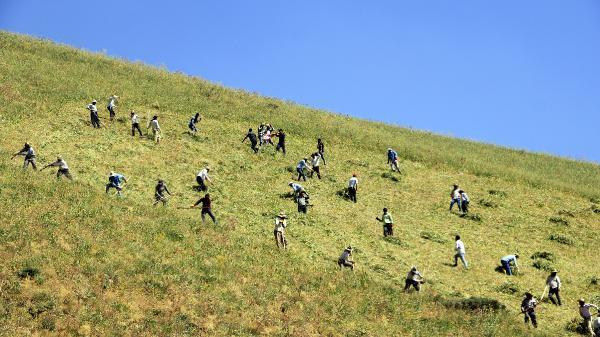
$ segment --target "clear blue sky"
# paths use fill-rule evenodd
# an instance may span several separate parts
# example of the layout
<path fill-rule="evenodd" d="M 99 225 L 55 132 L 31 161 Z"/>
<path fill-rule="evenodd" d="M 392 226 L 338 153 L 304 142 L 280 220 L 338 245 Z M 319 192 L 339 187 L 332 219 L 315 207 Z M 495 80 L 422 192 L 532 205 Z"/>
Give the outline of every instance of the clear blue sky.
<path fill-rule="evenodd" d="M 600 125 L 600 0 L 459 1 L 382 1 L 316 0 L 294 1 L 269 0 L 243 1 L 60 1 L 0 0 L 0 29 L 44 37 L 77 47 L 156 65 L 198 76 L 219 83 L 332 111 L 470 139 L 586 160 L 600 162 L 598 140 Z"/>

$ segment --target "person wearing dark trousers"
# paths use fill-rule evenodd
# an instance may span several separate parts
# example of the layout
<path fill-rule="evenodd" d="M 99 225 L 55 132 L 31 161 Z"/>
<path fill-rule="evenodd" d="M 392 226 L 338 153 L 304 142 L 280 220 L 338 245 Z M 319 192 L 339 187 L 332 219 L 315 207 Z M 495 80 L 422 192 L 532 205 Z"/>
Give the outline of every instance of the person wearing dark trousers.
<path fill-rule="evenodd" d="M 273 135 L 276 137 L 278 137 L 278 143 L 276 147 L 276 151 L 282 150 L 282 151 L 285 156 L 286 152 L 286 148 L 285 143 L 286 136 L 285 132 L 281 129 L 279 129 L 277 133 Z"/>
<path fill-rule="evenodd" d="M 309 158 L 305 157 L 299 162 L 296 168 L 296 169 L 298 173 L 298 181 L 302 180 L 306 181 L 306 176 L 304 172 L 305 169 L 310 170 L 307 163 L 308 159 Z"/>
<path fill-rule="evenodd" d="M 90 117 L 91 123 L 94 128 L 100 128 L 100 122 L 98 114 L 98 110 L 96 105 L 97 101 L 93 100 L 87 107 L 87 108 L 90 112 Z"/>
<path fill-rule="evenodd" d="M 251 128 L 250 128 L 248 132 L 242 141 L 242 143 L 247 139 L 249 139 L 251 144 L 251 149 L 256 153 L 258 153 L 258 149 L 259 150 L 257 146 L 258 141 L 257 136 L 253 131 Z"/>
<path fill-rule="evenodd" d="M 139 116 L 133 111 L 132 110 L 130 115 L 131 125 L 131 132 L 132 136 L 135 136 L 135 130 L 137 130 L 140 136 L 142 136 L 142 132 L 140 127 L 139 124 Z"/>
<path fill-rule="evenodd" d="M 192 135 L 196 135 L 197 131 L 198 131 L 196 125 L 196 124 L 200 122 L 201 118 L 200 113 L 197 113 L 193 116 L 192 116 L 188 124 L 188 128 L 189 128 Z"/>
<path fill-rule="evenodd" d="M 460 200 L 460 208 L 464 214 L 468 213 L 469 206 L 470 200 L 466 192 L 462 190 L 459 190 Z"/>
<path fill-rule="evenodd" d="M 308 194 L 304 191 L 300 191 L 297 198 L 298 212 L 306 214 L 307 213 L 308 203 L 308 198 L 309 200 Z"/>
<path fill-rule="evenodd" d="M 321 179 L 320 168 L 320 162 L 322 158 L 320 154 L 316 152 L 311 155 L 311 163 L 312 169 L 310 172 L 310 177 L 312 178 L 314 173 L 316 173 L 318 178 Z"/>
<path fill-rule="evenodd" d="M 338 259 L 338 265 L 340 269 L 344 269 L 342 268 L 347 267 L 354 271 L 354 266 L 355 262 L 352 259 L 352 252 L 353 248 L 350 246 L 346 247 L 341 255 Z"/>
<path fill-rule="evenodd" d="M 357 201 L 357 196 L 358 180 L 356 174 L 357 173 L 354 173 L 348 184 L 348 192 L 350 200 L 354 202 L 355 204 Z"/>
<path fill-rule="evenodd" d="M 210 196 L 207 192 L 204 197 L 198 200 L 192 207 L 195 207 L 202 203 L 201 213 L 201 217 L 203 225 L 204 224 L 206 219 L 205 218 L 206 214 L 207 215 L 212 219 L 213 223 L 217 224 L 217 221 L 211 209 L 211 201 Z"/>
<path fill-rule="evenodd" d="M 320 137 L 317 141 L 317 149 L 320 156 L 323 161 L 323 165 L 326 165 L 326 162 L 324 154 L 324 144 L 321 139 Z"/>
<path fill-rule="evenodd" d="M 58 170 L 56 175 L 57 179 L 61 178 L 61 176 L 64 176 L 70 180 L 74 180 L 73 179 L 70 173 L 69 168 L 67 164 L 62 158 L 61 156 L 58 156 L 56 161 L 45 166 L 39 171 L 42 171 L 49 167 L 58 167 Z"/>
<path fill-rule="evenodd" d="M 198 184 L 198 190 L 203 191 L 208 191 L 207 182 L 211 182 L 212 184 L 212 181 L 209 176 L 208 173 L 211 169 L 207 166 L 198 173 L 196 177 L 196 180 Z"/>
<path fill-rule="evenodd" d="M 383 225 L 383 233 L 384 237 L 391 236 L 393 236 L 393 219 L 391 214 L 389 213 L 387 208 L 383 208 L 383 213 L 381 218 L 377 217 L 376 216 L 376 220 L 380 221 Z"/>
<path fill-rule="evenodd" d="M 113 95 L 110 96 L 108 100 L 107 109 L 109 112 L 109 117 L 110 121 L 113 121 L 116 114 L 115 113 L 116 106 L 115 102 L 117 101 L 119 96 L 113 94 Z"/>
<path fill-rule="evenodd" d="M 560 296 L 561 280 L 557 274 L 558 272 L 555 268 L 551 273 L 546 280 L 546 285 L 548 288 L 548 297 L 553 304 L 560 306 L 562 305 Z"/>
<path fill-rule="evenodd" d="M 501 258 L 501 264 L 503 268 L 507 275 L 513 275 L 513 271 L 511 267 L 511 263 L 515 264 L 514 265 L 514 268 L 518 268 L 517 260 L 519 257 L 518 253 L 513 255 L 507 255 Z"/>
<path fill-rule="evenodd" d="M 420 291 L 421 287 L 421 283 L 423 283 L 424 279 L 420 272 L 418 271 L 416 266 L 413 266 L 410 271 L 409 271 L 405 280 L 405 284 L 404 291 L 407 292 L 412 286 L 418 292 Z"/>
<path fill-rule="evenodd" d="M 458 185 L 455 184 L 450 194 L 451 198 L 451 200 L 449 210 L 451 211 L 453 207 L 454 204 L 457 204 L 459 211 L 462 211 L 461 205 L 461 201 L 460 192 L 459 194 L 460 189 Z"/>
<path fill-rule="evenodd" d="M 155 201 L 152 206 L 156 206 L 159 202 L 163 202 L 163 206 L 166 206 L 168 200 L 165 194 L 166 192 L 168 195 L 172 195 L 171 194 L 163 180 L 158 180 L 158 183 L 155 188 Z"/>
<path fill-rule="evenodd" d="M 535 307 L 537 306 L 537 302 L 533 296 L 530 292 L 526 292 L 523 300 L 521 304 L 521 311 L 524 315 L 524 320 L 525 324 L 528 324 L 530 320 L 534 328 L 537 328 L 537 318 L 535 312 Z"/>
<path fill-rule="evenodd" d="M 13 155 L 11 159 L 15 159 L 14 158 L 19 155 L 25 156 L 24 157 L 23 169 L 27 169 L 27 167 L 31 164 L 34 170 L 37 170 L 36 161 L 36 157 L 34 149 L 33 149 L 29 143 L 25 143 L 23 148 L 18 152 Z"/>

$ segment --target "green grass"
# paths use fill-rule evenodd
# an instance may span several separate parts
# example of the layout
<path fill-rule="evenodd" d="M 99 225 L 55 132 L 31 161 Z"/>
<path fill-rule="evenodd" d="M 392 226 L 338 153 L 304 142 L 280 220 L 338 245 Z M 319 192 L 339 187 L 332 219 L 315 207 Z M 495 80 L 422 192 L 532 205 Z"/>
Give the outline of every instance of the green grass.
<path fill-rule="evenodd" d="M 599 200 L 600 166 L 492 146 L 337 115 L 208 83 L 203 80 L 9 33 L 0 34 L 0 197 L 0 335 L 51 334 L 69 335 L 209 335 L 472 336 L 568 335 L 567 326 L 577 315 L 574 298 L 600 296 L 600 289 L 589 285 L 598 278 L 594 263 L 599 216 L 593 201 Z M 549 266 L 539 262 L 540 270 L 523 261 L 520 275 L 510 278 L 494 271 L 501 255 L 518 251 L 524 260 L 538 252 L 551 252 L 563 279 L 566 304 L 559 309 L 542 303 L 539 331 L 526 330 L 517 314 L 523 290 L 542 291 Z M 323 167 L 323 179 L 304 182 L 314 205 L 306 216 L 297 215 L 286 184 L 295 175 L 287 169 L 313 151 L 318 137 L 325 139 L 328 165 Z M 288 156 L 284 157 L 269 147 L 256 156 L 241 141 L 247 129 L 265 121 L 288 131 Z M 21 161 L 8 159 L 28 140 L 38 152 L 38 163 L 48 163 L 61 153 L 71 167 L 75 182 L 56 181 L 52 172 L 21 172 Z M 199 223 L 199 211 L 176 208 L 190 206 L 200 194 L 192 189 L 196 172 L 209 163 L 214 183 L 210 188 L 219 225 Z M 159 114 L 165 141 L 158 145 L 146 138 L 131 138 L 126 113 L 133 108 L 143 116 Z M 85 104 L 97 97 L 102 117 L 107 117 L 104 99 L 114 92 L 122 97 L 115 121 L 96 131 L 89 126 Z M 462 217 L 447 210 L 450 185 L 456 182 L 469 192 L 473 217 Z M 290 216 L 288 252 L 277 251 L 272 235 L 272 218 L 283 208 Z M 403 279 L 411 265 L 417 264 L 428 279 L 421 294 L 402 293 Z M 104 194 L 107 173 L 114 169 L 130 178 L 122 198 Z M 157 178 L 165 179 L 174 196 L 168 207 L 152 208 L 153 187 Z M 462 235 L 471 269 L 451 268 L 454 235 Z M 337 271 L 335 261 L 346 244 L 355 245 L 356 272 Z M 338 194 L 354 171 L 361 181 L 358 204 L 349 203 Z M 387 206 L 396 219 L 393 238 L 382 239 L 381 224 L 373 219 Z M 387 146 L 400 152 L 402 175 L 391 174 L 384 160 Z M 203 113 L 199 137 L 193 138 L 185 133 L 188 118 L 196 111 Z M 567 220 L 569 227 L 550 218 Z"/>

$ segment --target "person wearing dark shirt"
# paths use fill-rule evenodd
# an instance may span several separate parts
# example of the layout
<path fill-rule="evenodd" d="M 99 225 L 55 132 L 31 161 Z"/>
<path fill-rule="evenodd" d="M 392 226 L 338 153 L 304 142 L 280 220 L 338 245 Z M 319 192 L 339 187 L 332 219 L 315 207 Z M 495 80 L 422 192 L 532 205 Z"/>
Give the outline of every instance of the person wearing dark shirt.
<path fill-rule="evenodd" d="M 284 133 L 282 129 L 279 129 L 277 133 L 273 136 L 278 137 L 278 143 L 276 147 L 277 152 L 278 151 L 281 149 L 284 155 L 286 154 L 285 140 L 286 136 L 285 131 Z"/>
<path fill-rule="evenodd" d="M 257 145 L 258 141 L 257 136 L 253 131 L 251 128 L 250 128 L 247 134 L 242 141 L 243 142 L 247 139 L 249 139 L 251 144 L 251 149 L 256 153 L 258 153 L 258 149 Z"/>
<path fill-rule="evenodd" d="M 521 311 L 524 315 L 524 320 L 525 324 L 528 324 L 530 320 L 534 328 L 537 328 L 537 318 L 535 312 L 535 308 L 537 304 L 536 300 L 530 292 L 526 292 L 523 300 L 521 304 Z"/>
<path fill-rule="evenodd" d="M 202 203 L 201 212 L 201 216 L 202 222 L 204 225 L 205 221 L 205 215 L 208 214 L 212 220 L 216 225 L 217 221 L 211 209 L 211 201 L 210 196 L 207 192 L 204 197 L 198 200 L 192 207 L 195 207 Z"/>
<path fill-rule="evenodd" d="M 188 128 L 189 128 L 192 135 L 196 135 L 197 131 L 197 129 L 196 124 L 200 122 L 201 118 L 200 113 L 196 113 L 190 120 L 188 124 Z"/>
<path fill-rule="evenodd" d="M 36 156 L 34 150 L 29 143 L 25 143 L 23 148 L 18 152 L 13 155 L 11 159 L 15 158 L 16 156 L 20 155 L 24 156 L 24 160 L 23 169 L 27 169 L 30 163 L 34 170 L 37 170 L 36 162 L 35 160 Z"/>
<path fill-rule="evenodd" d="M 155 201 L 153 205 L 154 206 L 155 206 L 160 202 L 162 202 L 165 207 L 168 199 L 164 193 L 166 192 L 168 195 L 172 195 L 171 194 L 163 180 L 158 180 L 158 183 L 155 188 Z"/>
<path fill-rule="evenodd" d="M 320 137 L 317 141 L 317 148 L 319 155 L 320 155 L 323 162 L 323 165 L 326 165 L 325 157 L 324 156 L 324 144 L 321 139 Z"/>

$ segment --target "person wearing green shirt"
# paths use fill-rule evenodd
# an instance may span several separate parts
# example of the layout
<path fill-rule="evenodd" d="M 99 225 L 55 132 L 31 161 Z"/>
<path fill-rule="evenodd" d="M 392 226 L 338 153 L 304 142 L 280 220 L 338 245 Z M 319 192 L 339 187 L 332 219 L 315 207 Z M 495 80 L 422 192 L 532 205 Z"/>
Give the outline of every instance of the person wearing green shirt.
<path fill-rule="evenodd" d="M 383 223 L 383 231 L 384 237 L 391 236 L 393 236 L 393 219 L 391 214 L 389 213 L 387 208 L 383 208 L 383 214 L 381 218 L 377 217 L 375 219 Z"/>

